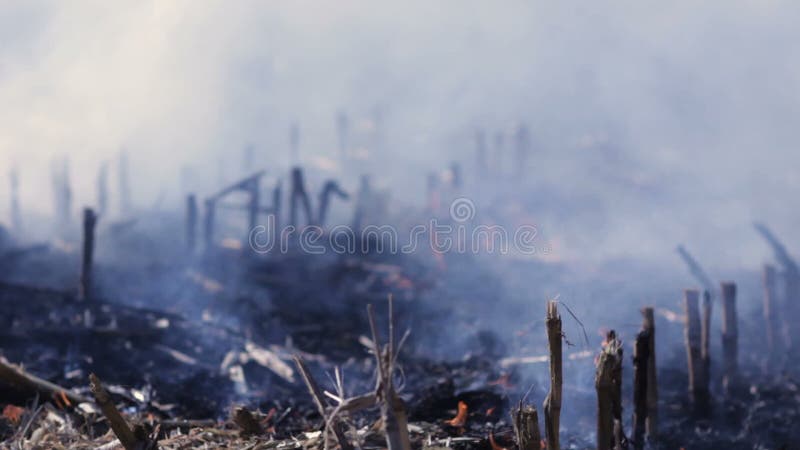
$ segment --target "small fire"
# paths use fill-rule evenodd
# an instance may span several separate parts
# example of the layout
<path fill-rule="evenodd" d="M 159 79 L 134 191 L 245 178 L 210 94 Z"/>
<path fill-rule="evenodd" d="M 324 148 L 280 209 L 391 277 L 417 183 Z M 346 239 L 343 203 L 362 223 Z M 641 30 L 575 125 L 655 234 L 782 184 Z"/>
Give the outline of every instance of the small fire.
<path fill-rule="evenodd" d="M 14 424 L 18 424 L 20 422 L 21 418 L 25 411 L 25 409 L 11 404 L 9 404 L 4 407 L 2 415 L 4 417 Z"/>
<path fill-rule="evenodd" d="M 53 399 L 56 405 L 60 409 L 64 409 L 68 407 L 72 406 L 71 402 L 64 391 L 59 391 L 53 394 Z"/>
<path fill-rule="evenodd" d="M 452 419 L 445 421 L 445 423 L 451 426 L 456 427 L 463 427 L 466 423 L 468 412 L 468 407 L 466 403 L 462 401 L 458 401 L 458 411 L 455 417 Z"/>

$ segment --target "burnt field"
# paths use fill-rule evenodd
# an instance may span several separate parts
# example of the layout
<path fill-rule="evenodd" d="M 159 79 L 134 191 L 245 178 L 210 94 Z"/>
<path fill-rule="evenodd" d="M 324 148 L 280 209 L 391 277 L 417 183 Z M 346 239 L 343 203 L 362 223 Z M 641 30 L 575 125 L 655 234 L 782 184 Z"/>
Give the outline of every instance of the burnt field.
<path fill-rule="evenodd" d="M 289 193 L 262 186 L 259 173 L 202 198 L 189 195 L 184 210 L 136 211 L 114 222 L 89 210 L 50 240 L 19 239 L 9 232 L 2 244 L 0 299 L 2 306 L 0 388 L 0 437 L 7 448 L 385 448 L 538 448 L 788 449 L 800 446 L 796 323 L 797 267 L 781 242 L 762 224 L 753 229 L 753 240 L 763 240 L 765 266 L 742 267 L 720 284 L 681 246 L 667 265 L 630 258 L 597 262 L 561 261 L 542 243 L 537 252 L 488 252 L 492 237 L 482 235 L 479 252 L 457 251 L 479 223 L 513 224 L 540 212 L 518 195 L 471 201 L 466 216 L 458 212 L 458 166 L 452 167 L 445 178 L 430 180 L 425 204 L 398 207 L 364 180 L 353 194 L 327 182 L 313 212 L 301 168 L 293 170 Z M 389 234 L 363 232 L 373 224 L 390 225 L 401 236 L 430 217 L 470 233 L 451 235 L 454 246 L 446 252 L 427 239 L 409 252 Z M 338 188 L 340 200 L 356 203 L 347 228 L 325 223 L 325 209 Z M 265 223 L 267 232 L 279 222 L 302 230 L 271 247 L 246 231 Z M 237 194 L 246 202 L 223 203 Z M 316 236 L 313 247 L 304 232 Z"/>

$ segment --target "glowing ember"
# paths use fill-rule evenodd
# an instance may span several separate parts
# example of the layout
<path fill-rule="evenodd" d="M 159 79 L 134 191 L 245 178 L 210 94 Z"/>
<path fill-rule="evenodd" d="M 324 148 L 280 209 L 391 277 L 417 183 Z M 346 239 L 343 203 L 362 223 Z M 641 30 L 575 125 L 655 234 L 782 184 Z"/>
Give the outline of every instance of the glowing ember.
<path fill-rule="evenodd" d="M 445 423 L 451 426 L 456 427 L 462 427 L 465 425 L 468 413 L 468 407 L 466 403 L 462 401 L 459 401 L 458 406 L 458 412 L 456 416 L 452 419 L 445 421 Z"/>

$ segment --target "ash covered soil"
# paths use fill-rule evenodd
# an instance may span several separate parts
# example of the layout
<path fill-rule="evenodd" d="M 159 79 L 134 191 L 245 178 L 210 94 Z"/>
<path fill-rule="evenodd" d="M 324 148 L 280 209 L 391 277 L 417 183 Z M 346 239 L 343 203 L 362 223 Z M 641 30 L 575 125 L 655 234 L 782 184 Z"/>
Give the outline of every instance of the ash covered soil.
<path fill-rule="evenodd" d="M 540 409 L 550 387 L 544 305 L 548 299 L 559 299 L 564 332 L 564 372 L 561 429 L 561 448 L 596 448 L 595 361 L 607 329 L 615 329 L 623 344 L 623 426 L 630 435 L 632 407 L 632 342 L 641 325 L 640 307 L 656 307 L 656 344 L 659 385 L 659 434 L 647 447 L 669 449 L 800 449 L 800 400 L 797 358 L 781 357 L 767 362 L 761 307 L 760 276 L 756 268 L 744 268 L 735 276 L 739 286 L 739 357 L 741 383 L 733 393 L 722 390 L 719 308 L 714 309 L 711 346 L 711 402 L 701 414 L 689 402 L 681 306 L 681 288 L 694 284 L 686 273 L 645 261 L 621 260 L 593 264 L 501 255 L 430 254 L 394 255 L 368 253 L 311 255 L 292 248 L 281 254 L 257 255 L 231 245 L 203 254 L 187 255 L 171 230 L 155 232 L 171 221 L 156 217 L 124 230 L 100 229 L 93 298 L 80 301 L 74 292 L 81 258 L 75 242 L 60 241 L 37 247 L 7 246 L 2 262 L 0 348 L 7 362 L 20 365 L 25 371 L 91 400 L 88 377 L 93 372 L 102 380 L 122 414 L 154 436 L 160 448 L 318 448 L 335 446 L 292 358 L 299 354 L 333 406 L 337 396 L 354 397 L 374 392 L 376 367 L 366 306 L 373 304 L 381 341 L 388 341 L 388 296 L 393 297 L 395 343 L 409 330 L 398 355 L 395 384 L 407 410 L 413 448 L 515 448 L 509 411 L 523 399 Z M 94 403 L 43 397 L 32 391 L 0 382 L 0 437 L 4 448 L 119 448 L 102 413 Z M 378 408 L 373 406 L 340 415 L 347 440 L 363 448 L 386 447 Z M 258 425 L 252 430 L 235 418 L 246 409 Z"/>

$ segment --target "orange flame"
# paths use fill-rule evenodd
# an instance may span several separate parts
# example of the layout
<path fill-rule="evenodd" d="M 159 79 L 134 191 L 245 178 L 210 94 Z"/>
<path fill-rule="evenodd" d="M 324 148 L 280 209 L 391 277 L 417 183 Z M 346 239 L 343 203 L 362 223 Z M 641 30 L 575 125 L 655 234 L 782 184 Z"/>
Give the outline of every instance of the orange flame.
<path fill-rule="evenodd" d="M 25 411 L 25 409 L 11 404 L 9 404 L 4 407 L 2 415 L 4 417 L 14 424 L 18 424 L 20 422 L 21 418 Z"/>
<path fill-rule="evenodd" d="M 462 427 L 465 425 L 468 413 L 468 407 L 466 403 L 462 401 L 458 401 L 458 412 L 456 416 L 452 419 L 445 421 L 448 425 L 455 427 Z"/>

